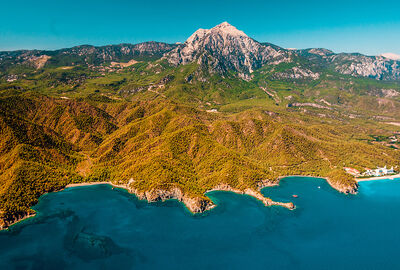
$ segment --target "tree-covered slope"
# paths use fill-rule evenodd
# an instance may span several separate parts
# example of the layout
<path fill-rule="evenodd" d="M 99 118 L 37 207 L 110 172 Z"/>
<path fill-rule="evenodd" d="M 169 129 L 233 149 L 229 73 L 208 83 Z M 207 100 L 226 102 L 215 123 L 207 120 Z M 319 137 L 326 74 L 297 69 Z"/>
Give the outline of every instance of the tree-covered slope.
<path fill-rule="evenodd" d="M 361 168 L 388 165 L 399 166 L 399 154 L 395 149 L 379 144 L 373 144 L 373 135 L 390 134 L 390 129 L 380 130 L 367 123 L 360 125 L 350 119 L 325 121 L 289 108 L 280 108 L 273 113 L 262 108 L 247 110 L 237 113 L 215 113 L 170 101 L 162 97 L 127 101 L 120 100 L 113 102 L 95 101 L 88 99 L 68 100 L 28 94 L 6 96 L 0 100 L 2 114 L 1 159 L 2 172 L 0 185 L 2 202 L 1 207 L 4 225 L 31 212 L 28 208 L 35 203 L 41 194 L 59 189 L 72 182 L 97 181 L 106 181 L 125 186 L 140 197 L 149 201 L 177 197 L 184 201 L 193 212 L 204 211 L 213 204 L 205 195 L 208 190 L 226 188 L 243 192 L 253 192 L 258 195 L 259 188 L 278 183 L 279 177 L 290 175 L 310 175 L 328 178 L 331 185 L 343 192 L 356 192 L 357 185 L 353 177 L 345 173 L 343 167 Z"/>

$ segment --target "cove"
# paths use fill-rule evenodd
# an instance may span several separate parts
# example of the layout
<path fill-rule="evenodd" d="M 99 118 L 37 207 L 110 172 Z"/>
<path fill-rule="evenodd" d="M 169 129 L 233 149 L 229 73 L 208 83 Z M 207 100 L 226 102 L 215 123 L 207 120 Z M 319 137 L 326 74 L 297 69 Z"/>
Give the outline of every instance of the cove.
<path fill-rule="evenodd" d="M 294 202 L 297 208 L 293 211 L 280 207 L 267 207 L 252 197 L 219 191 L 211 192 L 207 194 L 218 206 L 205 214 L 193 216 L 181 203 L 173 200 L 162 203 L 147 203 L 121 189 L 113 189 L 108 185 L 99 185 L 68 188 L 60 192 L 47 194 L 41 197 L 38 204 L 34 207 L 38 214 L 11 227 L 9 231 L 0 231 L 0 269 L 205 269 L 399 269 L 398 248 L 400 241 L 400 214 L 400 180 L 361 181 L 358 195 L 343 195 L 331 188 L 322 178 L 288 177 L 281 180 L 281 185 L 262 189 L 263 194 L 277 201 Z M 297 194 L 299 198 L 293 198 L 292 194 Z"/>

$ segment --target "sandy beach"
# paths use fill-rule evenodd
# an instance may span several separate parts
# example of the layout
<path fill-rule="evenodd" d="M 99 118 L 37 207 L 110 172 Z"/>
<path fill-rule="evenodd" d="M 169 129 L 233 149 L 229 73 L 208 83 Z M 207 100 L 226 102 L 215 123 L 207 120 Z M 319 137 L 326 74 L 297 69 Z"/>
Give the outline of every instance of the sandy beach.
<path fill-rule="evenodd" d="M 102 184 L 106 184 L 110 185 L 114 187 L 121 188 L 129 190 L 130 189 L 126 186 L 122 185 L 117 185 L 111 182 L 86 182 L 82 183 L 79 183 L 69 184 L 63 189 L 73 187 L 85 186 L 98 185 Z"/>
<path fill-rule="evenodd" d="M 400 174 L 395 174 L 397 175 L 389 175 L 376 177 L 364 178 L 356 178 L 357 183 L 358 182 L 367 181 L 384 180 L 389 180 L 387 179 L 393 180 L 397 178 L 400 178 Z"/>

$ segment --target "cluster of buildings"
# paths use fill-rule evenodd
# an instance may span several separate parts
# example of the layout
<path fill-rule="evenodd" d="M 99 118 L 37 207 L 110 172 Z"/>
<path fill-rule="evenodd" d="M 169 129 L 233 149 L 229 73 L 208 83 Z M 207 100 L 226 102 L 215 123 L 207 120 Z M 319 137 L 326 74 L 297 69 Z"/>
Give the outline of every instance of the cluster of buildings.
<path fill-rule="evenodd" d="M 366 168 L 366 171 L 362 173 L 356 169 L 347 167 L 343 168 L 347 171 L 346 172 L 356 177 L 376 177 L 381 176 L 394 174 L 395 172 L 394 168 L 392 166 L 389 170 L 386 166 L 382 168 L 378 167 L 376 169 L 372 169 Z"/>
<path fill-rule="evenodd" d="M 368 169 L 361 175 L 364 176 L 382 176 L 392 174 L 396 173 L 395 172 L 392 166 L 389 170 L 386 166 L 382 168 L 377 167 L 377 169 Z"/>

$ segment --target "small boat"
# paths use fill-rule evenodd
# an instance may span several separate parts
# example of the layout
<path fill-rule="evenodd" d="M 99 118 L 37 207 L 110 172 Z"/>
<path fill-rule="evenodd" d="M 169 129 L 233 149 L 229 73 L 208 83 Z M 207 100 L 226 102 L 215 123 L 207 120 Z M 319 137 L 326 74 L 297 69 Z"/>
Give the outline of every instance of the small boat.
<path fill-rule="evenodd" d="M 292 197 L 297 198 L 298 198 L 298 195 L 294 195 L 296 194 L 292 195 Z"/>
<path fill-rule="evenodd" d="M 322 187 L 318 186 L 318 190 L 319 189 Z"/>

